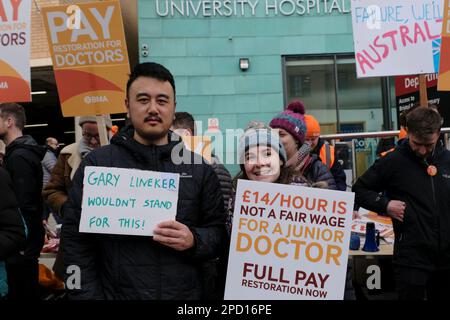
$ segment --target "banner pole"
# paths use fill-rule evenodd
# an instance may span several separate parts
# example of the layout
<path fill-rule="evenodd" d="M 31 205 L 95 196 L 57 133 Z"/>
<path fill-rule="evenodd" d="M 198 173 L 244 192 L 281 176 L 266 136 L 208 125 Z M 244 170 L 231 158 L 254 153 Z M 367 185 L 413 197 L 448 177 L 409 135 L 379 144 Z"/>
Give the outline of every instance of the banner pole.
<path fill-rule="evenodd" d="M 96 115 L 96 117 L 98 129 L 100 140 L 101 146 L 104 146 L 109 144 L 107 133 L 106 123 L 105 122 L 105 118 L 101 115 Z"/>
<path fill-rule="evenodd" d="M 420 95 L 420 106 L 428 107 L 427 85 L 426 77 L 424 74 L 420 74 L 422 75 L 419 75 L 419 79 Z"/>

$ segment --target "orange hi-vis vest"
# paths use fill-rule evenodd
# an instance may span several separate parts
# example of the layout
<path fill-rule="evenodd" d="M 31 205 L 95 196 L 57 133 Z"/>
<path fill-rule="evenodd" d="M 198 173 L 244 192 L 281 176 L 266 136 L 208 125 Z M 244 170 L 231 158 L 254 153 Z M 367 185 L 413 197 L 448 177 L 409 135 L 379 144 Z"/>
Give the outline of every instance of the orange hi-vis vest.
<path fill-rule="evenodd" d="M 329 143 L 325 142 L 322 146 L 320 150 L 320 155 L 319 153 L 320 158 L 322 161 L 327 167 L 329 169 L 333 166 L 335 159 L 335 150 L 333 145 L 332 147 Z"/>

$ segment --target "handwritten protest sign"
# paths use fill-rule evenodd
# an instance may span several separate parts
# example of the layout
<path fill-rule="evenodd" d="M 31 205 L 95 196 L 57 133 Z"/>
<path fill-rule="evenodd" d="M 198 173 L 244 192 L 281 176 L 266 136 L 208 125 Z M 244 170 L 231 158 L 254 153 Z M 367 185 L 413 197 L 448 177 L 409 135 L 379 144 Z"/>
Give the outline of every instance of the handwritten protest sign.
<path fill-rule="evenodd" d="M 18 1 L 14 0 L 0 0 L 0 103 L 9 102 L 31 102 L 30 70 L 30 30 L 31 0 Z"/>
<path fill-rule="evenodd" d="M 356 0 L 352 0 L 352 18 L 357 74 L 358 78 L 367 77 L 435 73 L 437 68 L 440 45 L 440 38 L 443 15 L 443 0 Z"/>
<path fill-rule="evenodd" d="M 440 61 L 440 65 L 438 83 L 438 91 L 450 91 L 450 15 L 449 11 L 450 7 L 450 0 L 445 0 L 444 9 L 444 16 L 442 26 L 442 39 L 441 54 L 442 58 Z"/>
<path fill-rule="evenodd" d="M 128 79 L 129 67 L 127 51 L 119 1 L 104 1 L 61 6 L 44 7 L 42 10 L 51 54 L 53 61 L 54 72 L 63 114 L 65 117 L 72 116 L 114 114 L 126 112 L 124 105 L 126 83 Z"/>
<path fill-rule="evenodd" d="M 175 220 L 177 210 L 179 183 L 179 174 L 117 168 L 95 167 L 87 166 L 85 170 L 81 218 L 79 232 L 151 236 L 157 223 L 169 220 Z"/>
<path fill-rule="evenodd" d="M 343 299 L 354 197 L 353 193 L 243 180 L 239 180 L 236 195 L 225 297 L 229 299 Z"/>

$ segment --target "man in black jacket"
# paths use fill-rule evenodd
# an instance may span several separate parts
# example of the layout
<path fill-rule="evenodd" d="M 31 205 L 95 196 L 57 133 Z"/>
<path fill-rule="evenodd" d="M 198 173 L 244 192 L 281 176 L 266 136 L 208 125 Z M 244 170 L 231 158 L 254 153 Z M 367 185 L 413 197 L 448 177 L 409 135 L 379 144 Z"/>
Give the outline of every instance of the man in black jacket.
<path fill-rule="evenodd" d="M 111 145 L 94 150 L 84 159 L 75 175 L 63 223 L 62 238 L 65 244 L 63 254 L 66 267 L 74 265 L 80 268 L 81 286 L 68 291 L 71 299 L 200 299 L 202 295 L 201 264 L 219 254 L 225 240 L 225 216 L 219 182 L 214 170 L 201 159 L 194 159 L 190 163 L 174 164 L 174 149 L 180 141 L 172 141 L 170 129 L 175 111 L 175 84 L 171 73 L 161 65 L 154 63 L 143 63 L 135 67 L 127 84 L 127 95 L 126 104 L 132 125 L 126 127 L 112 138 Z M 97 166 L 140 169 L 181 174 L 176 221 L 161 222 L 155 229 L 153 238 L 147 237 L 86 234 L 79 232 L 84 171 L 85 166 Z M 184 149 L 192 157 L 198 157 L 193 153 Z"/>
<path fill-rule="evenodd" d="M 0 104 L 0 138 L 6 143 L 5 166 L 11 177 L 15 194 L 19 203 L 19 207 L 24 218 L 29 232 L 24 254 L 19 254 L 7 260 L 7 269 L 9 284 L 9 298 L 14 299 L 39 299 L 39 277 L 38 258 L 44 243 L 44 229 L 42 223 L 42 200 L 41 196 L 43 175 L 41 163 L 46 151 L 44 147 L 38 145 L 31 136 L 23 135 L 22 131 L 26 122 L 25 112 L 22 106 L 14 103 Z"/>
<path fill-rule="evenodd" d="M 204 268 L 204 289 L 205 299 L 210 300 L 222 300 L 224 295 L 228 255 L 229 247 L 223 247 L 224 251 L 219 257 L 205 263 Z M 211 165 L 218 177 L 224 201 L 224 210 L 227 212 L 230 199 L 232 195 L 232 179 L 230 173 L 220 161 L 218 157 L 211 153 Z M 189 112 L 176 112 L 174 120 L 171 127 L 172 131 L 181 136 L 195 136 L 197 132 L 194 118 Z"/>
<path fill-rule="evenodd" d="M 224 200 L 224 204 L 225 212 L 228 208 L 228 204 L 232 193 L 232 179 L 230 173 L 215 154 L 211 154 L 211 165 L 216 173 L 219 180 Z M 171 128 L 175 133 L 181 136 L 195 136 L 197 131 L 194 118 L 190 113 L 186 112 L 176 112 Z"/>
<path fill-rule="evenodd" d="M 393 220 L 395 236 L 393 263 L 395 267 L 396 284 L 400 299 L 450 299 L 450 228 L 450 152 L 438 141 L 440 132 L 441 118 L 437 112 L 429 108 L 419 107 L 408 114 L 406 126 L 409 136 L 396 149 L 376 161 L 357 181 L 353 187 L 358 205 L 376 212 L 386 212 Z"/>
<path fill-rule="evenodd" d="M 22 250 L 25 243 L 25 227 L 18 208 L 18 204 L 12 188 L 12 182 L 6 170 L 0 167 L 0 193 L 1 197 L 0 202 L 0 301 L 7 294 L 8 290 L 5 265 L 5 259 Z"/>

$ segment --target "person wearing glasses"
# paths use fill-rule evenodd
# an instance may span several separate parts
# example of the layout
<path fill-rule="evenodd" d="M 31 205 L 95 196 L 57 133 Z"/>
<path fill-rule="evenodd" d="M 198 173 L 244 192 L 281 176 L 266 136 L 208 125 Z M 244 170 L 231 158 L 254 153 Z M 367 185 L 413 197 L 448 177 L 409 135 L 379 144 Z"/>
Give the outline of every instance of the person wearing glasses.
<path fill-rule="evenodd" d="M 44 200 L 53 212 L 64 218 L 64 213 L 65 205 L 68 199 L 68 193 L 72 186 L 72 179 L 78 167 L 83 159 L 93 150 L 101 146 L 97 121 L 95 116 L 81 116 L 78 123 L 82 130 L 82 140 L 69 145 L 62 149 L 58 157 L 56 164 L 53 168 L 49 182 L 45 185 L 42 194 Z M 55 274 L 62 279 L 63 278 L 62 267 L 62 260 L 57 258 L 54 268 Z M 112 123 L 110 116 L 104 116 L 108 133 L 111 129 Z"/>

